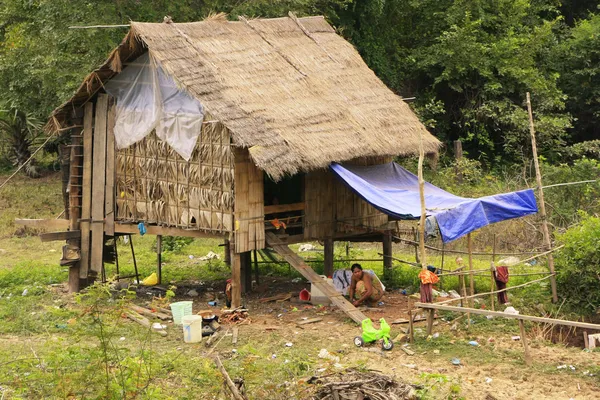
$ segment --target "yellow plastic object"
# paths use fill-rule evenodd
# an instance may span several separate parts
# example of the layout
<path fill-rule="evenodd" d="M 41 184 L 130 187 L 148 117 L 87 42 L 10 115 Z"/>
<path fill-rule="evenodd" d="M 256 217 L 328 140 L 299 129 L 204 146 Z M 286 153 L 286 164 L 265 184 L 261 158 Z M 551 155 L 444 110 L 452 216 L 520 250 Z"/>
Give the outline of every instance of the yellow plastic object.
<path fill-rule="evenodd" d="M 158 283 L 158 278 L 156 273 L 153 273 L 147 277 L 144 280 L 143 278 L 142 284 L 146 286 L 150 286 L 157 285 Z"/>

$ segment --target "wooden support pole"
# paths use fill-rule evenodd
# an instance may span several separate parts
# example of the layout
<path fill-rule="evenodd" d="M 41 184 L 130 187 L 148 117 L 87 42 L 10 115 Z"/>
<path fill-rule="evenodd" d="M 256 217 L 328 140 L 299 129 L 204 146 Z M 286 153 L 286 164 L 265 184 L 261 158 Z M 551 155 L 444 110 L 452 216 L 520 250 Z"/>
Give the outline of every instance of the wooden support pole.
<path fill-rule="evenodd" d="M 429 309 L 431 310 L 427 310 L 428 314 L 427 321 L 427 336 L 429 336 L 432 334 L 432 330 L 435 317 L 435 310 L 433 309 Z"/>
<path fill-rule="evenodd" d="M 79 220 L 81 216 L 81 201 L 79 196 L 81 192 L 81 180 L 77 177 L 81 176 L 82 156 L 83 153 L 82 148 L 81 128 L 77 128 L 72 131 L 72 136 L 70 160 L 69 199 L 69 227 L 71 231 L 79 230 L 80 224 Z M 79 278 L 81 262 L 77 262 L 69 267 L 69 279 L 68 277 L 69 293 L 79 292 L 80 286 Z M 80 248 L 81 244 L 80 238 L 67 240 L 67 244 Z"/>
<path fill-rule="evenodd" d="M 542 185 L 541 175 L 538 158 L 536 142 L 534 122 L 533 119 L 531 102 L 529 91 L 526 95 L 527 101 L 527 105 L 529 117 L 531 139 L 533 156 L 536 174 L 536 180 L 538 189 L 540 214 L 542 221 L 542 230 L 544 238 L 545 250 L 547 251 L 551 250 L 551 241 L 549 232 L 545 207 L 544 196 Z M 550 252 L 547 257 L 549 270 L 552 275 L 550 280 L 552 293 L 552 300 L 555 304 L 558 300 L 554 264 L 553 254 Z"/>
<path fill-rule="evenodd" d="M 474 280 L 473 269 L 472 248 L 472 238 L 471 233 L 468 233 L 467 236 L 468 245 L 468 249 L 469 255 L 468 254 L 469 270 L 470 296 L 474 295 Z M 474 300 L 470 299 L 469 304 L 470 307 L 473 307 L 473 301 Z"/>
<path fill-rule="evenodd" d="M 324 275 L 328 277 L 333 276 L 334 262 L 334 243 L 333 238 L 326 238 L 324 241 Z"/>
<path fill-rule="evenodd" d="M 252 264 L 251 253 L 252 252 L 248 251 L 241 254 L 241 265 L 240 269 L 241 275 L 242 293 L 246 294 L 251 291 L 252 287 L 251 283 L 252 281 Z"/>
<path fill-rule="evenodd" d="M 161 235 L 157 235 L 156 249 L 157 257 L 157 272 L 158 284 L 162 284 L 162 237 Z"/>
<path fill-rule="evenodd" d="M 425 230 L 426 210 L 424 189 L 423 168 L 424 153 L 423 144 L 423 134 L 421 131 L 420 138 L 419 154 L 418 169 L 418 178 L 419 186 L 420 202 L 421 212 L 419 226 L 419 247 L 420 263 L 423 270 L 426 270 L 427 266 L 426 254 L 425 245 Z"/>
<path fill-rule="evenodd" d="M 460 140 L 456 140 L 453 142 L 454 148 L 455 159 L 458 161 L 461 160 L 463 156 L 462 143 Z M 463 182 L 463 176 L 459 166 L 457 164 L 456 169 L 456 177 L 458 182 L 461 183 Z"/>
<path fill-rule="evenodd" d="M 241 306 L 241 257 L 240 253 L 235 253 L 235 245 L 231 245 L 231 268 L 232 276 L 231 274 L 232 284 L 232 297 L 231 308 L 234 309 Z"/>
<path fill-rule="evenodd" d="M 442 249 L 441 260 L 441 264 L 440 268 L 442 272 L 440 275 L 440 290 L 443 290 L 443 280 L 442 278 L 444 274 L 443 272 L 444 270 L 445 249 L 445 244 L 442 240 Z"/>
<path fill-rule="evenodd" d="M 414 343 L 414 320 L 412 312 L 412 310 L 411 308 L 408 312 L 409 320 L 409 339 L 411 344 Z"/>
<path fill-rule="evenodd" d="M 82 232 L 81 237 L 81 255 L 80 278 L 87 281 L 90 264 L 90 233 L 92 182 L 93 132 L 94 105 L 91 101 L 85 104 L 84 113 L 83 148 L 83 165 L 82 196 L 81 219 L 80 227 Z"/>
<path fill-rule="evenodd" d="M 415 228 L 413 226 L 411 229 L 412 231 L 414 241 L 413 239 L 413 241 L 415 252 L 415 262 L 418 264 L 420 261 L 419 255 L 418 238 L 418 234 Z"/>
<path fill-rule="evenodd" d="M 525 361 L 526 365 L 530 366 L 531 364 L 531 357 L 524 326 L 523 320 L 519 319 L 518 321 L 520 330 L 521 340 L 523 344 L 525 356 Z"/>
<path fill-rule="evenodd" d="M 256 249 L 253 250 L 254 256 L 254 268 L 255 280 L 257 287 L 260 283 L 259 282 L 259 270 L 258 257 L 258 253 Z"/>
<path fill-rule="evenodd" d="M 584 344 L 584 348 L 587 349 L 589 349 L 589 340 L 587 331 L 583 331 Z"/>
<path fill-rule="evenodd" d="M 392 248 L 392 236 L 391 231 L 385 231 L 383 235 L 382 243 L 383 247 L 383 274 L 384 280 L 389 281 L 392 279 L 391 274 L 393 266 L 393 261 L 392 257 L 393 253 Z"/>
<path fill-rule="evenodd" d="M 490 291 L 493 292 L 495 287 L 495 264 L 496 242 L 496 235 L 494 232 L 493 239 L 493 250 L 491 266 L 491 271 L 490 269 L 491 277 L 491 287 Z M 494 294 L 490 294 L 491 310 L 495 312 L 495 303 Z"/>

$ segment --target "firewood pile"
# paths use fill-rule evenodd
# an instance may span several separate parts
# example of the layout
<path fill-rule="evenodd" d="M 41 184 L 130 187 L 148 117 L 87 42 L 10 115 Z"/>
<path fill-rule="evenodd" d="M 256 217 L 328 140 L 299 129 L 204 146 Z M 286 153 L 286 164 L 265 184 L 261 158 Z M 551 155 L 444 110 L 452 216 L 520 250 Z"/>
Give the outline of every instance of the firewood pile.
<path fill-rule="evenodd" d="M 415 388 L 411 385 L 396 381 L 390 377 L 373 372 L 362 372 L 355 370 L 348 370 L 339 373 L 321 377 L 315 377 L 308 381 L 308 383 L 318 384 L 320 387 L 312 398 L 314 400 L 403 400 L 416 399 L 416 393 Z"/>
<path fill-rule="evenodd" d="M 221 315 L 220 319 L 221 323 L 234 324 L 251 323 L 251 320 L 248 314 L 248 309 L 238 308 L 231 310 L 224 310 Z"/>

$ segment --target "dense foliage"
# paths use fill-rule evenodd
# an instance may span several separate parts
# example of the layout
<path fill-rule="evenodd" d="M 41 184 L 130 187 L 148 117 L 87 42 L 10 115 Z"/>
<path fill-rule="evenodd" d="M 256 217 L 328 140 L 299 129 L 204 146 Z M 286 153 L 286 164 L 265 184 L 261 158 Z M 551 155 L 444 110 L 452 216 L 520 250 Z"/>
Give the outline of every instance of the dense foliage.
<path fill-rule="evenodd" d="M 392 90 L 406 97 L 416 97 L 414 107 L 433 133 L 446 142 L 462 138 L 467 154 L 487 167 L 530 159 L 527 115 L 524 106 L 525 92 L 531 91 L 535 110 L 540 151 L 550 162 L 567 161 L 573 154 L 566 145 L 600 138 L 598 105 L 600 101 L 600 16 L 595 1 L 546 0 L 292 0 L 243 2 L 228 0 L 183 0 L 172 2 L 161 0 L 120 0 L 91 2 L 80 0 L 7 0 L 0 4 L 0 80 L 0 103 L 12 103 L 26 112 L 42 118 L 71 94 L 87 73 L 100 63 L 125 34 L 126 28 L 98 29 L 68 29 L 71 25 L 124 24 L 131 20 L 159 22 L 166 14 L 181 22 L 201 19 L 211 13 L 226 12 L 233 20 L 239 15 L 271 17 L 284 16 L 291 10 L 300 15 L 323 14 L 346 37 L 353 42 L 368 64 Z"/>
<path fill-rule="evenodd" d="M 558 292 L 578 312 L 582 314 L 592 314 L 600 309 L 600 271 L 598 267 L 600 263 L 600 253 L 598 249 L 600 242 L 600 218 L 596 217 L 584 216 L 580 224 L 568 230 L 563 234 L 558 236 L 558 240 L 566 246 L 559 252 L 556 260 Z"/>

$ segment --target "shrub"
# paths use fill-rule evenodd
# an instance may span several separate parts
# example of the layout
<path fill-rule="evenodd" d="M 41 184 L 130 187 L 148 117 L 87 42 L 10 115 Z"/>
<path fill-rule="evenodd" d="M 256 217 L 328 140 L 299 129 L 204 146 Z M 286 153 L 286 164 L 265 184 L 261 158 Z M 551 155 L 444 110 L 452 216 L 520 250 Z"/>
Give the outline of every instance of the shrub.
<path fill-rule="evenodd" d="M 600 218 L 590 216 L 584 213 L 580 213 L 581 223 L 569 229 L 565 233 L 558 235 L 558 240 L 564 244 L 564 248 L 559 252 L 556 258 L 557 280 L 559 294 L 564 297 L 569 305 L 580 314 L 592 314 L 600 307 Z"/>

